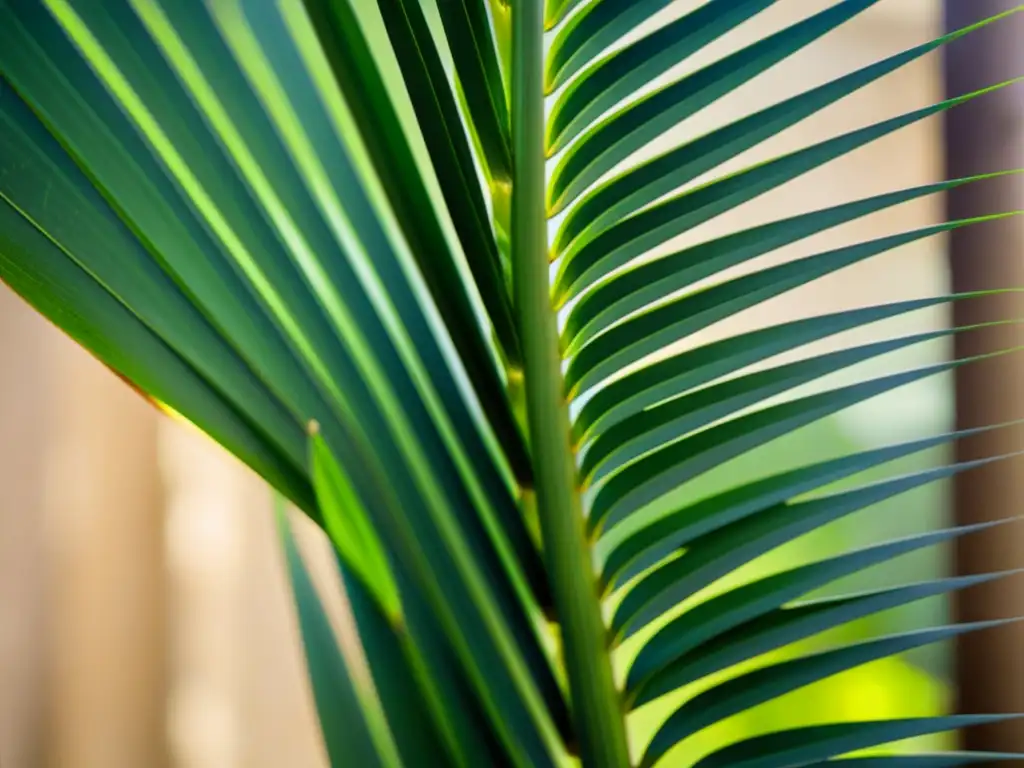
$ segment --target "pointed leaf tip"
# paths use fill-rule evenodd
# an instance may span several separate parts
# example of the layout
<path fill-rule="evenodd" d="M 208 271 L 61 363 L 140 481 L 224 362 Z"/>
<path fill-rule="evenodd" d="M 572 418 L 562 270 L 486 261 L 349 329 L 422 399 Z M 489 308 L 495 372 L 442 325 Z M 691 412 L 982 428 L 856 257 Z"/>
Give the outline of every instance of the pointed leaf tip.
<path fill-rule="evenodd" d="M 339 555 L 366 587 L 395 627 L 402 624 L 401 601 L 386 549 L 377 532 L 368 509 L 344 467 L 337 461 L 323 437 L 318 434 L 319 426 L 314 419 L 307 424 L 311 437 L 311 459 L 314 489 L 324 518 L 326 531 Z"/>

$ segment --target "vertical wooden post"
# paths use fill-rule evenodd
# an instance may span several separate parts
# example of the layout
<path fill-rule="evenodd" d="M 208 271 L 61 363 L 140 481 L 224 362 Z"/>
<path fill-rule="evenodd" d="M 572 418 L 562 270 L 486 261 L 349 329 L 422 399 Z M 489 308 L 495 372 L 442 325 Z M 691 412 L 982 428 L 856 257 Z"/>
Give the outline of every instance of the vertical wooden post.
<path fill-rule="evenodd" d="M 946 161 L 949 178 L 1024 167 L 1024 87 L 1018 85 L 995 92 L 946 114 Z M 966 636 L 956 646 L 956 668 L 959 711 L 975 713 L 1024 712 L 1024 623 Z M 1024 289 L 1024 219 L 1014 218 L 956 230 L 949 240 L 953 287 L 955 291 L 1016 287 Z M 1019 13 L 969 35 L 947 48 L 944 67 L 948 95 L 959 95 L 1024 74 L 1024 13 Z M 1024 418 L 1024 355 L 1015 353 L 958 369 L 956 376 L 957 423 L 960 429 Z M 953 486 L 956 523 L 969 524 L 1024 514 L 1024 458 L 1014 458 L 961 475 Z M 966 574 L 1024 567 L 1024 523 L 1017 522 L 962 540 L 956 550 L 956 571 Z M 948 216 L 953 219 L 1024 208 L 1024 176 L 1017 175 L 963 187 L 948 195 Z M 956 615 L 962 622 L 1024 615 L 1024 576 L 1016 576 L 962 593 L 955 602 Z M 1024 319 L 1024 295 L 1008 294 L 956 304 L 953 321 L 959 326 L 1007 318 Z M 1006 325 L 960 336 L 955 344 L 958 358 L 1024 344 L 1023 326 Z M 997 751 L 1024 751 L 1024 725 L 1017 721 L 972 730 L 964 735 L 964 748 Z M 964 441 L 956 448 L 959 461 L 1024 449 L 1024 427 L 1012 427 Z M 945 25 L 950 30 L 1019 6 L 1018 0 L 945 0 Z"/>
<path fill-rule="evenodd" d="M 43 505 L 45 446 L 54 425 L 48 416 L 51 392 L 48 355 L 55 333 L 26 305 L 0 285 L 0 766 L 36 766 L 43 758 L 46 645 L 46 559 Z"/>
<path fill-rule="evenodd" d="M 160 461 L 167 488 L 172 636 L 170 738 L 175 768 L 274 768 L 279 765 L 321 768 L 327 764 L 302 654 L 302 649 L 272 512 L 270 491 L 264 482 L 197 429 L 166 419 L 159 428 Z"/>
<path fill-rule="evenodd" d="M 60 384 L 53 410 L 54 425 L 48 483 L 49 540 L 54 548 L 52 642 L 54 649 L 52 689 L 53 731 L 49 739 L 50 764 L 64 768 L 163 768 L 167 765 L 166 736 L 166 625 L 163 500 L 156 450 L 157 411 L 69 340 L 61 339 L 54 374 Z"/>

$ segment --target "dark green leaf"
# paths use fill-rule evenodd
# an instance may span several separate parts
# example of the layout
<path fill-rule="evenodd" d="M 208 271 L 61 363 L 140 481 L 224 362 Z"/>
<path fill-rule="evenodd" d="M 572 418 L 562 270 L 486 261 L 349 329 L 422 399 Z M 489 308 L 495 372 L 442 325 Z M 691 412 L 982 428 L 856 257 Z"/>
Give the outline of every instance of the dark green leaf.
<path fill-rule="evenodd" d="M 0 278 L 38 310 L 109 367 L 158 400 L 184 415 L 313 516 L 317 516 L 315 500 L 306 476 L 287 459 L 212 386 L 106 290 L 8 204 L 0 200 Z"/>
<path fill-rule="evenodd" d="M 346 593 L 380 700 L 403 764 L 412 768 L 426 768 L 451 759 L 442 737 L 436 732 L 427 706 L 392 625 L 381 610 L 379 602 L 372 596 L 362 579 L 355 577 L 344 565 L 340 564 Z"/>
<path fill-rule="evenodd" d="M 522 570 L 542 604 L 546 583 L 539 555 L 530 539 L 505 482 L 496 469 L 459 383 L 456 361 L 445 346 L 444 331 L 435 325 L 429 301 L 419 290 L 412 261 L 400 242 L 389 237 L 386 213 L 376 206 L 372 181 L 360 166 L 358 144 L 342 143 L 316 99 L 316 63 L 302 35 L 301 21 L 255 11 L 245 17 L 254 36 L 243 35 L 244 25 L 226 10 L 220 5 L 218 21 L 292 156 L 306 190 L 323 213 L 323 222 L 303 210 L 304 191 L 295 186 L 286 168 L 276 175 L 275 194 L 302 221 L 306 241 L 294 253 L 349 350 L 374 388 L 374 394 L 397 417 L 400 409 L 405 410 L 439 479 L 445 478 L 456 494 L 456 474 L 465 484 L 465 492 L 482 515 L 474 514 L 467 504 L 461 519 L 466 532 L 479 539 L 484 565 Z M 259 54 L 265 54 L 280 78 L 279 87 L 260 81 Z M 315 161 L 316 148 L 334 147 L 331 164 Z M 333 120 L 344 120 L 343 106 L 336 104 Z M 329 259 L 324 255 L 337 252 L 340 245 L 345 258 Z M 502 578 L 495 576 L 495 590 L 501 590 Z M 337 220 L 347 213 L 347 228 Z M 289 24 L 295 27 L 290 35 L 283 33 Z M 267 206 L 277 204 L 268 196 Z"/>
<path fill-rule="evenodd" d="M 1009 715 L 972 716 L 968 715 L 871 721 L 810 726 L 772 733 L 736 743 L 707 756 L 696 763 L 695 768 L 785 768 L 796 765 L 819 765 L 815 761 L 918 736 L 1013 719 L 1020 716 Z M 860 766 L 882 760 L 881 764 L 911 768 L 918 766 L 946 766 L 965 765 L 985 759 L 984 753 L 951 753 L 947 755 L 920 756 L 906 755 L 877 758 L 856 758 L 851 760 L 830 761 L 826 764 L 843 766 L 850 762 Z M 996 759 L 1011 759 L 1009 755 L 997 755 Z M 938 757 L 943 762 L 932 762 Z"/>
<path fill-rule="evenodd" d="M 967 183 L 1003 176 L 999 173 L 921 186 L 843 204 L 761 225 L 698 244 L 676 253 L 632 266 L 616 274 L 587 293 L 570 310 L 562 336 L 564 346 L 571 355 L 602 331 L 635 311 L 720 272 L 797 241 L 875 212 L 929 195 L 953 189 Z"/>
<path fill-rule="evenodd" d="M 379 6 L 403 74 L 420 127 L 458 236 L 498 339 L 510 363 L 518 366 L 521 361 L 511 310 L 511 301 L 506 287 L 496 241 L 488 219 L 489 215 L 477 176 L 471 149 L 461 121 L 456 100 L 418 0 L 380 0 Z M 469 363 L 473 359 L 467 349 L 461 356 Z M 448 320 L 448 327 L 452 328 L 454 320 Z"/>
<path fill-rule="evenodd" d="M 545 0 L 544 19 L 545 31 L 549 31 L 560 22 L 575 8 L 584 0 Z"/>
<path fill-rule="evenodd" d="M 571 359 L 565 375 L 566 386 L 570 397 L 575 397 L 651 353 L 750 307 L 840 270 L 891 250 L 975 222 L 969 221 L 937 225 L 853 245 L 784 263 L 702 290 L 696 291 L 633 316 L 602 334 L 578 351 Z"/>
<path fill-rule="evenodd" d="M 404 765 L 410 768 L 427 768 L 450 763 L 465 768 L 485 764 L 499 753 L 490 727 L 464 681 L 458 677 L 458 666 L 423 601 L 399 571 L 399 579 L 403 584 L 404 623 L 397 627 L 389 621 L 362 582 L 339 561 L 348 598 L 372 676 Z"/>
<path fill-rule="evenodd" d="M 44 9 L 36 4 L 20 4 L 17 9 L 0 7 L 0 64 L 34 109 L 89 175 L 108 201 L 163 265 L 296 416 L 296 425 L 315 417 L 335 441 L 337 426 L 332 409 L 314 383 L 316 368 L 308 372 L 284 339 L 295 340 L 286 327 L 276 327 L 257 299 L 259 292 L 245 280 L 246 270 L 236 270 L 233 233 L 205 227 L 201 211 L 179 193 L 115 100 L 107 92 Z M 163 64 L 150 47 L 139 46 L 139 58 L 128 68 L 140 89 L 149 95 L 160 119 L 160 131 L 152 134 L 156 140 L 172 135 L 180 140 L 176 146 L 189 149 L 207 133 L 187 98 L 174 102 L 175 91 L 163 87 L 171 76 L 156 80 Z M 231 167 L 217 164 L 223 159 L 215 147 L 199 145 L 199 173 L 209 171 L 207 188 L 230 200 Z M 101 15 L 101 29 L 116 40 L 145 39 L 146 33 L 130 12 Z M 126 46 L 126 55 L 137 55 Z M 122 29 L 109 26 L 115 21 Z"/>
<path fill-rule="evenodd" d="M 650 407 L 604 431 L 588 446 L 582 457 L 580 472 L 584 484 L 596 484 L 634 459 L 671 441 L 683 437 L 737 412 L 807 383 L 870 359 L 914 345 L 959 333 L 969 333 L 987 325 L 940 330 L 880 341 L 840 350 L 739 376 L 683 395 Z"/>
<path fill-rule="evenodd" d="M 330 360 L 334 368 L 323 379 L 333 388 L 340 407 L 358 412 L 379 409 L 413 479 L 423 494 L 413 503 L 426 505 L 434 517 L 458 517 L 461 529 L 444 535 L 465 537 L 476 553 L 476 565 L 487 575 L 488 587 L 502 595 L 498 608 L 509 618 L 522 611 L 512 585 L 501 570 L 519 566 L 507 557 L 495 555 L 497 530 L 486 528 L 497 514 L 510 526 L 521 525 L 510 496 L 483 449 L 465 452 L 458 440 L 480 440 L 458 386 L 451 383 L 450 362 L 415 279 L 415 271 L 398 241 L 392 239 L 379 198 L 373 197 L 358 147 L 343 141 L 331 120 L 352 119 L 328 89 L 317 98 L 321 82 L 313 76 L 323 70 L 309 23 L 295 6 L 278 9 L 287 16 L 276 16 L 268 6 L 246 10 L 222 3 L 214 8 L 217 28 L 195 14 L 174 19 L 176 30 L 169 30 L 157 15 L 146 18 L 221 136 L 252 195 L 263 206 L 287 251 L 269 266 L 293 262 L 311 295 L 294 306 L 295 313 L 319 306 L 325 313 L 331 334 L 342 346 Z M 200 77 L 191 71 L 187 55 L 169 43 L 179 31 L 204 70 L 247 79 L 211 95 Z M 520 640 L 531 643 L 529 619 L 517 617 Z M 351 397 L 368 399 L 367 407 L 350 404 Z M 346 139 L 356 140 L 342 122 L 339 130 Z M 475 513 L 470 498 L 481 504 L 483 519 Z M 227 50 L 217 40 L 218 29 L 231 47 Z M 358 379 L 343 367 L 348 356 Z M 276 80 L 261 65 L 273 64 Z M 324 338 L 320 345 L 329 350 L 333 340 Z M 433 381 L 425 373 L 423 361 L 433 372 Z M 310 152 L 309 143 L 320 147 L 320 153 Z"/>
<path fill-rule="evenodd" d="M 781 608 L 788 602 L 841 578 L 922 548 L 947 543 L 960 537 L 991 528 L 1009 521 L 1000 521 L 934 531 L 876 544 L 772 574 L 723 592 L 690 608 L 664 625 L 645 643 L 632 664 L 627 676 L 627 690 L 631 693 L 635 707 L 655 697 L 657 687 L 652 678 L 664 670 L 671 670 L 675 659 L 684 659 L 697 648 L 711 645 L 713 638 L 734 633 L 736 628 Z"/>
<path fill-rule="evenodd" d="M 474 128 L 482 148 L 490 178 L 507 183 L 511 176 L 510 120 L 506 93 L 498 62 L 496 44 L 491 31 L 487 10 L 483 0 L 441 0 L 437 4 L 451 50 L 457 76 L 465 99 L 468 112 L 467 119 Z"/>
<path fill-rule="evenodd" d="M 718 465 L 786 433 L 854 404 L 904 385 L 954 368 L 980 358 L 974 358 L 933 365 L 853 384 L 774 405 L 720 424 L 651 452 L 618 472 L 596 490 L 588 518 L 591 530 L 608 530 L 630 515 L 667 492 Z"/>
<path fill-rule="evenodd" d="M 615 589 L 695 539 L 745 517 L 790 499 L 910 455 L 997 428 L 997 426 L 953 432 L 870 450 L 808 465 L 755 480 L 700 499 L 668 513 L 654 517 L 611 550 L 604 562 L 601 579 L 610 589 Z"/>
<path fill-rule="evenodd" d="M 875 4 L 879 0 L 841 0 L 830 7 L 688 76 L 627 105 L 584 134 L 566 152 L 552 172 L 548 192 L 548 205 L 552 214 L 561 211 L 582 192 L 628 156 L 676 124 Z M 600 8 L 607 2 L 594 4 Z"/>
<path fill-rule="evenodd" d="M 319 425 L 314 425 L 310 441 L 310 451 L 313 482 L 326 530 L 344 563 L 362 582 L 364 587 L 373 597 L 388 620 L 396 625 L 401 624 L 401 606 L 398 591 L 385 550 L 355 487 L 344 468 L 337 461 L 319 433 Z"/>
<path fill-rule="evenodd" d="M 696 539 L 683 554 L 650 572 L 629 589 L 616 610 L 611 623 L 612 631 L 619 640 L 628 638 L 673 607 L 743 565 L 789 541 L 881 501 L 892 498 L 929 483 L 946 478 L 988 463 L 993 460 L 982 460 L 929 469 L 805 501 L 780 503 Z"/>
<path fill-rule="evenodd" d="M 374 692 L 355 680 L 303 562 L 284 510 L 278 507 L 277 522 L 297 610 L 309 675 L 322 733 L 330 764 L 334 768 L 355 764 L 371 767 L 399 766 L 400 762 Z"/>
<path fill-rule="evenodd" d="M 400 425 L 399 410 L 405 410 L 407 422 L 416 431 L 420 455 L 447 494 L 449 503 L 427 496 L 434 515 L 450 515 L 459 522 L 460 533 L 476 554 L 476 566 L 486 579 L 494 609 L 506 624 L 515 646 L 548 708 L 545 713 L 561 722 L 564 704 L 549 663 L 539 644 L 536 625 L 538 613 L 529 593 L 519 588 L 524 577 L 539 605 L 549 605 L 547 578 L 538 553 L 509 492 L 490 460 L 445 348 L 443 336 L 432 325 L 429 305 L 419 294 L 399 243 L 388 240 L 385 218 L 373 207 L 372 183 L 358 174 L 358 146 L 339 147 L 339 158 L 346 155 L 352 164 L 352 180 L 347 182 L 339 162 L 334 185 L 341 208 L 349 214 L 353 230 L 365 250 L 355 247 L 347 255 L 352 265 L 352 276 L 338 271 L 331 282 L 339 287 L 361 280 L 385 331 L 362 352 L 364 372 L 371 373 L 370 352 L 379 357 L 381 367 L 372 377 L 374 394 Z M 294 70 L 288 63 L 289 47 L 295 43 L 280 37 L 272 18 L 249 18 L 256 40 L 283 77 Z M 319 115 L 313 102 L 294 101 L 313 147 L 329 146 L 326 123 L 317 134 Z M 265 106 L 284 136 L 290 126 L 281 97 L 259 89 Z M 236 50 L 236 58 L 248 71 L 255 56 L 244 37 L 235 40 L 229 15 L 219 21 Z M 360 331 L 369 342 L 374 323 L 369 310 L 344 332 L 355 351 Z M 294 82 L 283 81 L 287 94 L 301 94 L 310 90 L 310 83 L 296 72 Z M 338 292 L 345 307 L 357 307 L 364 298 L 358 293 Z M 396 433 L 403 440 L 406 453 L 417 444 Z M 369 268 L 375 271 L 379 286 L 366 273 Z M 317 252 L 327 251 L 331 245 L 325 240 Z M 290 146 L 301 139 L 296 135 L 287 137 Z M 300 165 L 303 177 L 313 172 Z M 389 360 L 389 346 L 394 345 L 395 355 Z M 373 295 L 382 287 L 388 296 Z M 258 71 L 249 74 L 256 85 Z M 311 193 L 316 185 L 306 180 Z"/>
<path fill-rule="evenodd" d="M 572 208 L 559 228 L 552 250 L 555 255 L 562 254 L 578 237 L 588 241 L 612 224 L 673 190 L 681 187 L 758 144 L 865 86 L 980 26 L 984 23 L 958 31 L 891 57 L 779 103 L 698 138 L 622 173 L 597 187 Z M 737 11 L 735 0 L 726 0 L 730 11 Z M 717 3 L 708 3 L 696 12 L 703 12 Z"/>
<path fill-rule="evenodd" d="M 246 317 L 244 300 L 232 292 L 230 282 L 223 289 L 197 266 L 222 254 L 245 285 L 263 303 L 324 394 L 314 393 L 302 378 L 287 375 L 302 368 L 267 355 L 259 359 L 263 376 L 273 376 L 281 397 L 294 397 L 296 410 L 305 418 L 317 418 L 327 428 L 335 424 L 336 386 L 327 369 L 337 372 L 333 335 L 293 266 L 281 255 L 280 244 L 244 188 L 200 114 L 155 47 L 136 43 L 149 39 L 147 30 L 130 10 L 93 9 L 95 26 L 85 29 L 80 17 L 61 17 L 88 47 L 104 80 L 95 79 L 82 52 L 72 47 L 64 30 L 39 5 L 19 5 L 17 19 L 5 5 L 6 22 L 0 28 L 10 45 L 0 46 L 6 72 L 15 74 L 26 98 L 71 145 L 80 163 L 93 170 L 122 211 L 130 212 L 136 226 L 161 245 L 161 252 L 193 295 L 203 297 L 204 304 L 231 331 L 233 342 L 246 345 L 252 360 L 266 334 L 258 310 Z M 115 70 L 106 50 L 96 48 L 97 36 L 123 57 L 129 65 Z M 215 35 L 206 39 L 209 56 L 224 54 L 223 45 Z M 186 223 L 186 236 L 174 241 L 183 229 L 167 229 L 176 220 Z M 247 91 L 233 80 L 231 92 L 242 99 Z M 233 316 L 218 303 L 227 295 L 227 308 L 242 303 Z M 230 80 L 231 68 L 217 66 L 212 71 Z M 202 17 L 193 13 L 188 20 L 194 25 Z M 179 186 L 166 182 L 165 171 Z"/>
<path fill-rule="evenodd" d="M 717 635 L 711 640 L 674 659 L 643 682 L 632 693 L 635 707 L 703 678 L 785 646 L 866 616 L 927 598 L 978 585 L 1016 572 L 944 579 L 863 593 L 799 603 L 772 611 Z"/>
<path fill-rule="evenodd" d="M 1008 624 L 1003 620 L 943 627 L 887 636 L 774 664 L 739 676 L 694 697 L 673 713 L 655 735 L 640 764 L 644 768 L 652 766 L 673 746 L 689 736 L 732 715 L 820 680 L 872 661 L 970 632 Z"/>
<path fill-rule="evenodd" d="M 80 266 L 134 312 L 140 319 L 223 393 L 254 425 L 261 427 L 298 468 L 304 466 L 300 420 L 280 403 L 191 301 L 189 297 L 161 267 L 29 109 L 6 84 L 0 80 L 0 197 L 7 200 Z M 238 314 L 239 306 L 227 297 L 226 306 L 220 315 L 235 327 L 261 325 L 265 318 L 256 310 L 251 320 Z M 271 355 L 279 366 L 295 364 L 273 341 L 277 335 L 265 326 L 271 343 L 259 345 L 259 354 Z M 221 275 L 207 265 L 198 265 L 195 271 L 216 282 Z"/>
<path fill-rule="evenodd" d="M 963 766 L 985 764 L 997 761 L 1021 760 L 1023 756 L 1019 753 L 972 752 L 942 752 L 929 754 L 909 754 L 848 758 L 808 763 L 804 768 L 959 768 Z"/>
<path fill-rule="evenodd" d="M 490 749 L 485 744 L 489 729 L 475 722 L 478 707 L 502 738 L 503 748 L 511 756 L 528 750 L 529 757 L 511 759 L 514 766 L 535 761 L 548 764 L 523 703 L 519 698 L 514 677 L 502 655 L 502 650 L 494 648 L 484 619 L 478 618 L 473 606 L 474 592 L 480 592 L 481 580 L 474 582 L 458 578 L 458 565 L 451 563 L 444 549 L 444 542 L 419 506 L 411 516 L 401 506 L 402 479 L 395 463 L 386 461 L 370 467 L 370 505 L 379 509 L 382 522 L 377 526 L 394 558 L 392 562 L 402 595 L 404 620 L 412 641 L 413 661 L 427 668 L 427 694 L 456 708 L 451 712 L 434 707 L 450 744 L 459 743 L 468 765 L 475 765 L 471 756 Z M 501 731 L 515 725 L 517 737 Z M 446 641 L 439 638 L 434 623 L 443 631 Z M 376 440 L 373 447 L 380 451 L 384 446 Z M 394 454 L 384 453 L 385 458 L 393 458 Z M 466 680 L 472 689 L 466 690 Z"/>
<path fill-rule="evenodd" d="M 518 476 L 529 478 L 529 463 L 523 440 L 501 395 L 502 389 L 488 347 L 461 276 L 423 180 L 415 171 L 417 167 L 397 112 L 349 1 L 305 0 L 321 45 L 356 121 L 419 268 L 463 362 L 475 391 Z M 424 47 L 417 50 L 395 44 L 421 126 L 430 129 L 424 134 L 459 240 L 505 358 L 515 364 L 519 356 L 509 299 L 498 268 L 496 245 L 486 219 L 475 220 L 485 210 L 470 158 L 460 155 L 455 165 L 445 152 L 469 151 L 453 105 L 444 72 L 436 70 L 436 50 Z M 383 2 L 380 6 L 394 43 L 396 23 L 400 29 L 405 20 L 396 20 L 394 3 Z M 439 100 L 432 107 L 436 114 L 423 115 L 435 94 Z M 408 81 L 411 70 L 428 81 Z M 415 60 L 418 53 L 426 57 L 424 65 Z M 429 31 L 416 27 L 418 33 L 429 35 Z M 409 22 L 424 20 L 410 15 Z"/>
<path fill-rule="evenodd" d="M 338 336 L 385 403 L 389 398 L 383 387 L 389 383 L 414 420 L 419 399 L 450 451 L 469 490 L 488 513 L 499 516 L 478 499 L 480 494 L 490 494 L 490 504 L 505 506 L 504 521 L 513 532 L 518 521 L 508 510 L 511 504 L 508 492 L 491 461 L 454 370 L 460 363 L 446 346 L 446 339 L 405 243 L 391 228 L 390 214 L 356 133 L 357 123 L 331 88 L 321 81 L 328 63 L 318 56 L 310 23 L 299 11 L 282 9 L 280 17 L 267 7 L 243 11 L 224 4 L 216 8 L 217 23 L 292 161 L 292 166 L 263 164 L 260 168 L 246 167 L 244 175 L 288 243 L 290 253 L 325 310 Z M 251 135 L 240 104 L 237 122 L 220 130 L 257 143 L 259 134 Z M 422 439 L 433 440 L 427 428 L 421 432 Z M 458 440 L 473 448 L 462 453 Z M 500 387 L 490 395 L 503 400 Z M 276 77 L 268 76 L 265 67 L 272 66 Z M 297 237 L 291 227 L 298 226 L 303 236 Z"/>
<path fill-rule="evenodd" d="M 600 0 L 590 3 L 556 32 L 547 53 L 545 65 L 545 94 L 549 95 L 585 66 L 610 45 L 634 28 L 670 4 L 671 0 Z"/>
<path fill-rule="evenodd" d="M 242 262 L 248 276 L 260 286 L 261 294 L 271 300 L 284 326 L 290 328 L 307 357 L 318 370 L 322 383 L 336 395 L 337 382 L 349 379 L 333 346 L 332 331 L 326 328 L 322 315 L 318 316 L 317 301 L 300 297 L 306 290 L 294 272 L 289 276 L 288 260 L 273 253 L 274 236 L 270 236 L 246 242 L 252 251 L 232 254 L 239 260 L 255 252 L 261 255 L 258 265 Z M 140 125 L 155 142 L 160 138 L 161 132 L 180 128 L 180 117 L 190 114 L 190 104 L 182 93 L 179 97 L 173 77 L 158 58 L 129 69 L 133 77 L 150 76 L 150 81 L 138 92 L 145 93 L 155 107 L 164 108 L 159 129 L 146 122 L 144 107 L 129 99 L 128 104 Z M 247 89 L 236 80 L 224 91 L 231 94 L 230 108 L 250 119 L 243 121 L 252 147 L 275 159 L 277 163 L 265 163 L 257 174 L 249 164 L 246 177 L 253 184 L 260 180 L 259 173 L 279 177 L 281 190 L 294 189 L 295 184 L 288 176 L 289 169 L 279 161 L 288 155 L 273 147 L 279 147 L 265 123 L 260 122 L 261 111 L 258 104 L 246 99 Z M 201 123 L 177 132 L 173 148 L 158 144 L 168 162 L 181 160 L 176 151 L 183 149 L 197 153 L 189 171 L 174 166 L 180 181 L 195 184 L 194 169 L 209 168 L 220 155 L 216 143 L 196 152 L 195 142 L 207 135 Z M 182 27 L 191 37 L 202 41 L 194 48 L 218 63 L 209 65 L 209 70 L 230 81 L 231 67 L 222 65 L 227 53 L 207 22 L 204 27 L 200 15 L 193 15 L 184 20 Z M 196 78 L 195 86 L 203 96 L 203 105 L 215 119 L 215 125 L 230 139 L 227 143 L 241 160 L 247 159 L 234 126 L 220 110 L 223 106 L 205 89 L 209 84 Z M 130 57 L 131 51 L 116 30 L 109 28 L 109 19 L 115 17 L 124 25 L 133 17 L 129 13 L 97 16 L 94 32 L 103 34 L 116 50 Z M 240 233 L 252 232 L 262 217 L 236 209 L 231 214 L 239 224 L 234 231 L 217 230 L 224 242 L 234 242 Z M 216 193 L 216 203 L 227 204 L 232 202 L 232 195 L 223 184 L 234 176 L 231 170 L 224 173 L 208 176 L 205 180 Z M 211 224 L 224 224 L 223 210 L 203 210 Z M 172 32 L 160 26 L 166 20 L 158 15 L 147 20 L 170 39 L 174 40 Z M 306 214 L 304 221 L 310 224 L 304 229 L 311 237 L 323 233 Z M 210 201 L 201 188 L 192 186 L 193 199 Z M 123 88 L 123 84 L 111 75 L 111 87 Z M 293 290 L 290 301 L 281 296 L 281 291 Z M 326 352 L 325 358 L 309 348 L 313 345 Z M 307 203 L 303 210 L 314 213 L 315 207 Z M 325 360 L 333 373 L 328 381 Z M 160 82 L 152 79 L 162 72 L 166 73 Z M 358 302 L 352 301 L 355 311 L 359 310 Z M 146 35 L 144 29 L 136 35 Z M 167 110 L 165 103 L 174 106 Z"/>
<path fill-rule="evenodd" d="M 776 1 L 772 0 L 711 0 L 692 12 L 589 66 L 558 95 L 548 119 L 546 144 L 549 156 L 561 150 L 603 113 L 663 73 Z M 555 252 L 560 252 L 556 242 Z"/>
<path fill-rule="evenodd" d="M 988 292 L 958 294 L 879 305 L 798 320 L 751 331 L 691 349 L 647 365 L 603 386 L 586 399 L 574 423 L 574 435 L 578 443 L 583 443 L 653 404 L 674 397 L 752 364 L 843 331 L 951 301 L 964 301 L 984 297 Z"/>
<path fill-rule="evenodd" d="M 899 129 L 963 103 L 1007 84 L 948 100 L 833 138 L 686 191 L 648 208 L 610 227 L 592 239 L 572 246 L 563 255 L 553 291 L 554 300 L 558 306 L 579 295 L 601 278 L 652 248 L 807 172 Z"/>

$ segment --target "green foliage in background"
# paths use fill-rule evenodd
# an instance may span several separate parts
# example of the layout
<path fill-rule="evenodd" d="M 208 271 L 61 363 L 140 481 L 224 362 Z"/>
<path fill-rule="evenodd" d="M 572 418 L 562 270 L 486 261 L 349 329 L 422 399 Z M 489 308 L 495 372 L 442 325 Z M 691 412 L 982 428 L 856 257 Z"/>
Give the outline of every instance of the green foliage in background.
<path fill-rule="evenodd" d="M 630 157 L 670 129 L 878 3 L 843 0 L 681 77 L 670 70 L 775 4 L 772 0 L 712 0 L 639 36 L 626 37 L 670 3 L 664 0 L 219 0 L 0 0 L 0 278 L 137 388 L 209 433 L 319 524 L 333 541 L 362 648 L 358 659 L 341 652 L 283 514 L 279 518 L 325 743 L 332 766 L 491 766 L 815 765 L 901 741 L 900 755 L 851 765 L 953 766 L 1010 755 L 926 754 L 940 734 L 992 718 L 941 716 L 943 691 L 901 655 L 990 624 L 894 630 L 881 615 L 1000 575 L 906 581 L 896 576 L 867 588 L 836 589 L 870 569 L 971 534 L 976 528 L 937 529 L 836 548 L 830 526 L 978 465 L 906 464 L 952 443 L 958 434 L 934 434 L 890 445 L 794 451 L 792 439 L 848 408 L 973 361 L 938 362 L 824 384 L 835 375 L 971 328 L 878 337 L 861 345 L 799 355 L 805 345 L 980 294 L 925 298 L 783 323 L 694 345 L 695 335 L 757 304 L 892 249 L 1013 211 L 904 232 L 771 266 L 758 258 L 849 221 L 983 178 L 949 180 L 800 214 L 673 250 L 673 239 L 844 154 L 985 93 L 968 94 L 872 124 L 726 176 L 717 169 L 758 144 L 966 33 L 966 29 L 855 71 L 635 163 Z M 899 707 L 903 693 L 919 701 L 918 712 Z"/>

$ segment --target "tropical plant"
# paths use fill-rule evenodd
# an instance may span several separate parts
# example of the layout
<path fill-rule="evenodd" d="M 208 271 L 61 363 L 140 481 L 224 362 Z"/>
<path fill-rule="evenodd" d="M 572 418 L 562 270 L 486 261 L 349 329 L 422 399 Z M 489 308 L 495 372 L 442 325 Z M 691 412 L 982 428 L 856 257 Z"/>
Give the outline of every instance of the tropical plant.
<path fill-rule="evenodd" d="M 975 465 L 954 465 L 837 488 L 832 485 L 962 436 L 955 433 L 818 461 L 677 505 L 677 490 L 727 461 L 850 405 L 970 361 L 953 361 L 781 399 L 781 395 L 853 364 L 968 328 L 896 337 L 749 371 L 749 367 L 850 329 L 981 294 L 953 295 L 875 306 L 776 325 L 685 348 L 676 343 L 755 304 L 896 247 L 979 221 L 952 221 L 766 267 L 757 257 L 857 218 L 984 178 L 953 179 L 792 216 L 672 252 L 658 246 L 845 153 L 979 95 L 968 94 L 870 125 L 729 175 L 714 170 L 775 134 L 964 34 L 963 30 L 875 63 L 632 165 L 623 162 L 672 127 L 869 8 L 878 0 L 844 0 L 680 78 L 669 69 L 773 5 L 773 0 L 712 0 L 629 39 L 670 0 L 296 0 L 104 0 L 0 0 L 0 278 L 141 392 L 205 430 L 324 528 L 335 548 L 364 658 L 341 654 L 285 520 L 281 522 L 323 734 L 332 765 L 516 765 L 653 766 L 670 752 L 686 763 L 685 739 L 728 717 L 850 668 L 978 628 L 955 625 L 879 637 L 775 661 L 765 654 L 874 613 L 994 578 L 999 574 L 918 583 L 810 601 L 801 598 L 844 576 L 975 530 L 958 527 L 885 542 L 759 577 L 700 601 L 692 598 L 766 552 L 867 506 Z M 810 766 L 872 746 L 985 721 L 984 717 L 936 717 L 793 727 L 728 745 L 699 760 L 700 766 Z M 630 743 L 626 722 L 643 705 L 682 689 L 688 692 L 648 744 Z M 908 759 L 907 766 L 946 766 L 1003 756 L 949 753 Z M 898 765 L 898 758 L 875 757 L 855 764 Z"/>

